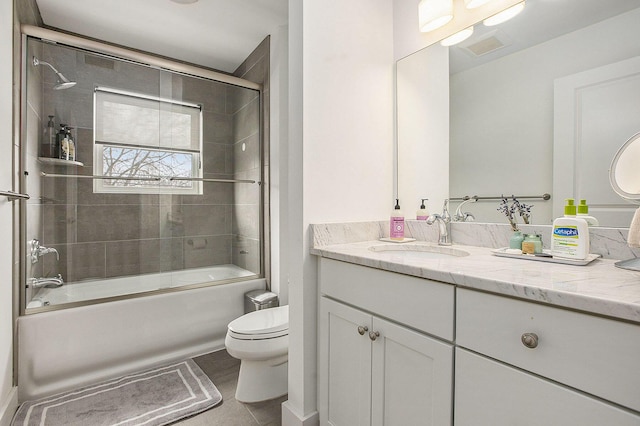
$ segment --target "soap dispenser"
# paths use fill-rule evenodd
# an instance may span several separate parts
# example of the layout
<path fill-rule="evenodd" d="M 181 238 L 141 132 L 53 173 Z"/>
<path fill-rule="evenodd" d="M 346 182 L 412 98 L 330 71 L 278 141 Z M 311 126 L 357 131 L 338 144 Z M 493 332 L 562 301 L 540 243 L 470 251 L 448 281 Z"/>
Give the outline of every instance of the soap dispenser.
<path fill-rule="evenodd" d="M 390 221 L 390 239 L 400 241 L 404 239 L 404 229 L 405 225 L 404 220 L 404 216 L 399 205 L 399 201 L 400 200 L 396 199 L 396 204 L 391 214 Z"/>
<path fill-rule="evenodd" d="M 425 221 L 427 220 L 429 216 L 429 212 L 427 210 L 425 205 L 425 201 L 428 201 L 428 199 L 421 199 L 421 204 L 416 214 L 416 219 Z"/>
<path fill-rule="evenodd" d="M 588 206 L 585 199 L 581 199 L 579 204 L 577 207 L 577 217 L 585 220 L 589 226 L 599 226 L 599 221 L 595 217 L 588 215 Z"/>

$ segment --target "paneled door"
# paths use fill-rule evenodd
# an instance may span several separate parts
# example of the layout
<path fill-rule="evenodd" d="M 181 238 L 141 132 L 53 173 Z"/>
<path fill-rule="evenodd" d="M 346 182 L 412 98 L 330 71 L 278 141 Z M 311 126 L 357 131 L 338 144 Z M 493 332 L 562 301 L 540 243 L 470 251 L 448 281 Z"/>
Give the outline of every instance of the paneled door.
<path fill-rule="evenodd" d="M 636 206 L 625 201 L 614 192 L 609 183 L 609 169 L 615 153 L 629 138 L 640 131 L 640 56 L 557 79 L 554 88 L 554 165 L 553 212 L 563 212 L 564 198 L 587 199 L 589 206 L 589 214 L 599 219 L 602 224 L 615 227 L 629 227 Z"/>

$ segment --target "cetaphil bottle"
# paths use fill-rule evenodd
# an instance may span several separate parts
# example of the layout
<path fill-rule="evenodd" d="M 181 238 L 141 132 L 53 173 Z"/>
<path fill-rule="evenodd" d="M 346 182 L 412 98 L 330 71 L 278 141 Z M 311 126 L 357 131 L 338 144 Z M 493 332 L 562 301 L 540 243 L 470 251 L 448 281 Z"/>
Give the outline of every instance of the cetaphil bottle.
<path fill-rule="evenodd" d="M 567 199 L 565 207 L 565 215 L 554 220 L 552 229 L 551 242 L 551 250 L 554 258 L 561 258 L 575 260 L 585 260 L 589 253 L 589 231 L 587 222 L 583 219 L 576 217 L 576 207 L 574 203 L 574 199 Z"/>

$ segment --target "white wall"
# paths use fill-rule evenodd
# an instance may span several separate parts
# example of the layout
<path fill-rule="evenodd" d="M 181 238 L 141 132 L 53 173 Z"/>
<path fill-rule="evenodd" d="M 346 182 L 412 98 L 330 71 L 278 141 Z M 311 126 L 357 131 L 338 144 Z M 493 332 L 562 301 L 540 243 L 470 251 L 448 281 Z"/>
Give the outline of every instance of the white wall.
<path fill-rule="evenodd" d="M 420 205 L 420 199 L 429 198 L 427 208 L 430 213 L 438 213 L 442 211 L 443 201 L 449 197 L 449 92 L 448 49 L 437 44 L 415 55 L 406 58 L 397 63 L 397 89 L 398 157 L 400 165 L 398 172 L 398 194 L 406 219 L 416 219 L 416 212 Z"/>
<path fill-rule="evenodd" d="M 558 78 L 635 56 L 640 55 L 640 47 L 637 42 L 640 38 L 640 8 L 494 61 L 451 76 L 451 170 L 450 187 L 452 196 L 508 194 L 530 195 L 553 191 L 553 124 L 554 80 Z M 483 221 L 498 222 L 506 220 L 496 212 L 497 202 L 470 204 L 469 209 Z M 534 206 L 532 218 L 536 224 L 549 224 L 560 212 L 551 213 L 551 203 L 533 202 Z M 561 194 L 551 194 L 558 199 L 567 198 Z"/>
<path fill-rule="evenodd" d="M 283 425 L 317 423 L 316 402 L 316 334 L 317 294 L 316 259 L 309 254 L 309 223 L 378 220 L 387 218 L 392 207 L 393 189 L 393 57 L 392 0 L 309 0 L 302 2 L 290 2 L 290 62 L 291 116 L 289 140 L 290 176 L 291 233 L 289 241 L 291 246 L 289 294 L 290 308 L 289 399 L 283 410 Z"/>
<path fill-rule="evenodd" d="M 288 26 L 283 26 L 274 30 L 271 35 L 270 52 L 270 149 L 269 161 L 270 205 L 271 230 L 270 234 L 271 250 L 271 290 L 279 295 L 281 305 L 288 304 L 288 287 L 287 283 L 288 267 L 288 216 L 286 209 L 288 202 L 287 180 L 288 176 L 288 83 L 289 79 L 288 64 Z"/>
<path fill-rule="evenodd" d="M 7 424 L 13 414 L 15 393 L 12 386 L 13 380 L 13 286 L 12 273 L 14 269 L 13 260 L 12 238 L 13 208 L 12 203 L 7 201 L 6 197 L 0 197 L 0 255 L 0 424 Z M 13 130 L 13 60 L 13 31 L 14 27 L 13 16 L 13 0 L 0 0 L 0 59 L 0 116 L 0 181 L 0 190 L 7 190 L 12 189 Z"/>

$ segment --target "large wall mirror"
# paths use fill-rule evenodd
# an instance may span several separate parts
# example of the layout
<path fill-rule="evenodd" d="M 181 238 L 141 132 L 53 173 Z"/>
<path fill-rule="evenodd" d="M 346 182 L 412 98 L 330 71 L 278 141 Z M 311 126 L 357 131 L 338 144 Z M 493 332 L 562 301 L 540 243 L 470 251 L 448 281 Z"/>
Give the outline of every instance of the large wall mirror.
<path fill-rule="evenodd" d="M 491 27 L 476 23 L 472 37 L 450 48 L 434 44 L 397 62 L 398 158 L 398 183 L 400 195 L 410 207 L 420 198 L 431 198 L 431 210 L 439 210 L 442 198 L 461 198 L 465 196 L 498 197 L 502 195 L 537 198 L 520 200 L 532 205 L 532 224 L 549 224 L 562 213 L 565 198 L 587 199 L 590 214 L 598 218 L 601 226 L 628 228 L 636 206 L 621 200 L 609 185 L 609 168 L 616 151 L 640 129 L 640 0 L 527 0 L 525 10 L 510 21 Z M 465 206 L 479 222 L 507 223 L 497 209 L 499 200 L 482 200 Z M 437 178 L 419 179 L 421 166 L 439 156 L 428 168 L 437 170 Z M 551 194 L 551 200 L 542 200 L 542 194 Z M 451 201 L 454 210 L 461 201 Z"/>

